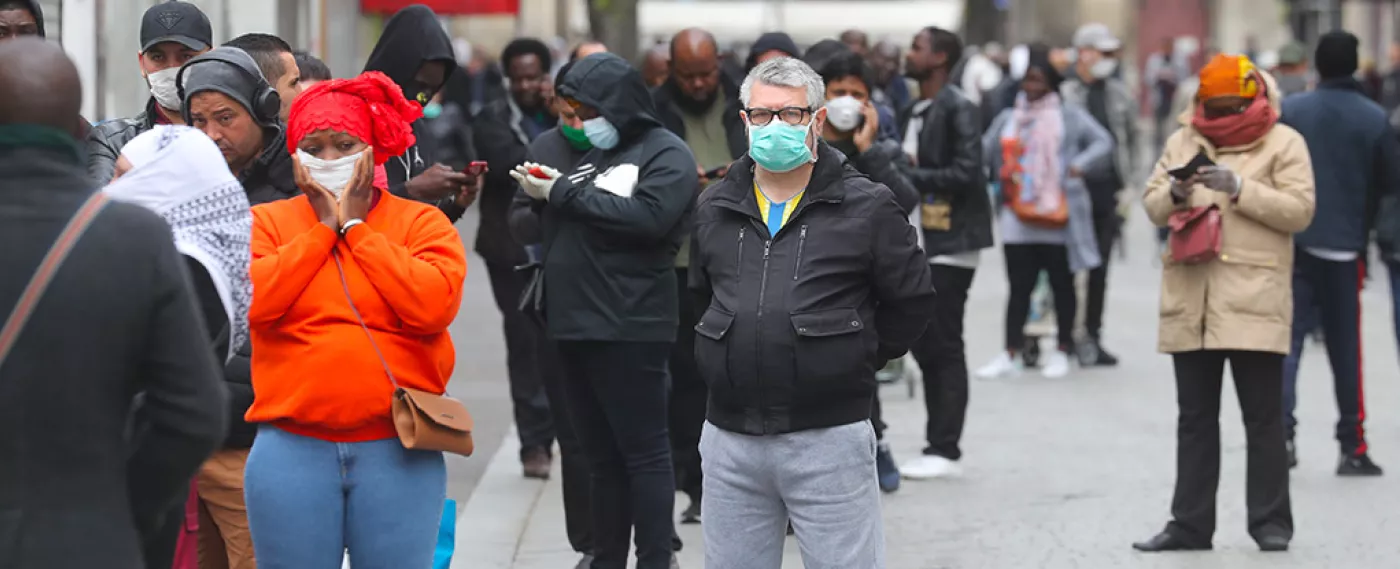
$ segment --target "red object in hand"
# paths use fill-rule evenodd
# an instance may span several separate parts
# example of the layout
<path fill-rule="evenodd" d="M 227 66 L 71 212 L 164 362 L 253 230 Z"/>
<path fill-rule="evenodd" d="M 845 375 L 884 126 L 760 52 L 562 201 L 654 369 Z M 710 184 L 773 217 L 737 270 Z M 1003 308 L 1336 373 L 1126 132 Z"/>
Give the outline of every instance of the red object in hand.
<path fill-rule="evenodd" d="M 549 179 L 549 177 L 540 167 L 536 166 L 537 167 L 529 167 L 528 172 L 533 176 L 540 179 Z"/>

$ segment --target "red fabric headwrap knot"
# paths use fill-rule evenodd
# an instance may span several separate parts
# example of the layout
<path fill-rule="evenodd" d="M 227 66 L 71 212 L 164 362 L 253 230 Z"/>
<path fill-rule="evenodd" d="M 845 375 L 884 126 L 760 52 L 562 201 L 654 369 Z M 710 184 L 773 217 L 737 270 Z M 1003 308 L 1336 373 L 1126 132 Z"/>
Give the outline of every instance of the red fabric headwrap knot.
<path fill-rule="evenodd" d="M 400 87 L 381 72 L 368 71 L 353 79 L 336 79 L 316 84 L 298 96 L 291 107 L 287 128 L 287 141 L 289 152 L 295 153 L 301 140 L 308 134 L 327 129 L 346 133 L 358 138 L 373 148 L 376 165 L 381 165 L 390 158 L 401 155 L 416 141 L 410 124 L 423 116 L 422 106 L 406 100 Z"/>

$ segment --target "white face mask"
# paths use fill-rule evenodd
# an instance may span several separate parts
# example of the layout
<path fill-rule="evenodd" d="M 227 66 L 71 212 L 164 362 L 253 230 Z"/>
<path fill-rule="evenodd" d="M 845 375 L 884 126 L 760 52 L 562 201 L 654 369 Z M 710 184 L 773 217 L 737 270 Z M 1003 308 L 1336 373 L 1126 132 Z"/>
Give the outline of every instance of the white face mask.
<path fill-rule="evenodd" d="M 1103 79 L 1110 77 L 1116 71 L 1117 61 L 1114 59 L 1105 58 L 1093 64 L 1090 69 L 1090 73 L 1094 78 Z"/>
<path fill-rule="evenodd" d="M 146 75 L 150 92 L 160 106 L 166 109 L 176 111 L 180 110 L 182 106 L 178 93 L 176 80 L 180 67 L 172 67 Z"/>
<path fill-rule="evenodd" d="M 827 121 L 838 130 L 848 132 L 857 128 L 863 113 L 863 103 L 851 96 L 843 96 L 828 101 L 825 105 L 827 109 Z"/>
<path fill-rule="evenodd" d="M 354 175 L 355 167 L 364 151 L 334 160 L 323 160 L 303 151 L 298 148 L 297 155 L 302 166 L 306 168 L 312 179 L 328 190 L 339 200 Z"/>

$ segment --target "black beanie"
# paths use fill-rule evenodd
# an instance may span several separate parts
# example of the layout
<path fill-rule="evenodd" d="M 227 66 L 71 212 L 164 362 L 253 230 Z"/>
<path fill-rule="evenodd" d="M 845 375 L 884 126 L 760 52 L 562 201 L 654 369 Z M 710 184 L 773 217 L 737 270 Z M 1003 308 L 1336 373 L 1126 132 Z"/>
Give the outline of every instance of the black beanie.
<path fill-rule="evenodd" d="M 759 36 L 752 45 L 746 61 L 746 71 L 750 71 L 758 65 L 757 57 L 767 51 L 776 50 L 786 53 L 790 57 L 799 58 L 800 52 L 795 42 L 788 34 L 781 32 L 770 32 Z"/>
<path fill-rule="evenodd" d="M 1319 40 L 1315 54 L 1315 65 L 1320 77 L 1326 79 L 1353 76 L 1358 69 L 1359 47 L 1359 41 L 1355 35 L 1345 31 L 1332 31 L 1322 36 Z"/>

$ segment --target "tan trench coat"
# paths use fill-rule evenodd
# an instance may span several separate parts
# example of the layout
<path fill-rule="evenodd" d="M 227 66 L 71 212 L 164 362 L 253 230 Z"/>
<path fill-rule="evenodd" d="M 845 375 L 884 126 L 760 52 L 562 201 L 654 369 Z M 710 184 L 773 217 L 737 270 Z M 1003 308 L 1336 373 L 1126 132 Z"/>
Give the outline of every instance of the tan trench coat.
<path fill-rule="evenodd" d="M 1300 134 L 1286 125 L 1276 124 L 1268 134 L 1253 143 L 1237 147 L 1215 148 L 1190 126 L 1191 110 L 1181 116 L 1182 127 L 1166 141 L 1163 156 L 1159 159 L 1148 182 L 1143 200 L 1148 216 L 1156 226 L 1165 226 L 1173 211 L 1215 203 L 1222 211 L 1222 246 L 1220 258 L 1204 264 L 1186 265 L 1172 262 L 1169 253 L 1164 255 L 1160 305 L 1159 350 L 1168 354 L 1200 350 L 1246 350 L 1285 354 L 1289 351 L 1292 305 L 1293 234 L 1308 228 L 1314 213 L 1314 177 L 1306 143 Z M 1169 170 L 1187 163 L 1203 147 L 1215 163 L 1228 167 L 1243 179 L 1238 199 L 1233 201 L 1226 195 L 1197 184 L 1189 200 L 1177 205 L 1171 200 Z M 1271 77 L 1265 77 L 1270 98 L 1276 112 L 1281 105 Z"/>

